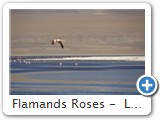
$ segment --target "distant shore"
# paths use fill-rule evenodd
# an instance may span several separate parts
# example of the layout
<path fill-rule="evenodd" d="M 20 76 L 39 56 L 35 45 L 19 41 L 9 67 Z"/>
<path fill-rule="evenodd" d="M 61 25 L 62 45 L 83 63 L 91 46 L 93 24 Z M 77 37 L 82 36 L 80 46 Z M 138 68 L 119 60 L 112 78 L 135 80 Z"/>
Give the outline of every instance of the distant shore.
<path fill-rule="evenodd" d="M 43 60 L 47 61 L 48 60 L 99 60 L 114 61 L 145 61 L 145 56 L 60 56 L 56 57 L 55 55 L 55 57 L 49 56 L 50 57 L 45 56 L 47 57 L 43 56 L 28 56 L 24 57 L 23 55 L 23 57 L 19 56 L 14 56 L 13 59 L 19 59 L 32 60 L 36 61 L 39 60 L 37 61 Z"/>

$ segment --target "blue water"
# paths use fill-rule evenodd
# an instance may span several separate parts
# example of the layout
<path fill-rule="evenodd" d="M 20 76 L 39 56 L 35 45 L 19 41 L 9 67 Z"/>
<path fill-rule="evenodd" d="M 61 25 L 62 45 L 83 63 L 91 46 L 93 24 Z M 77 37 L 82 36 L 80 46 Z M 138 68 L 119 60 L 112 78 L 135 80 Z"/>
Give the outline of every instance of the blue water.
<path fill-rule="evenodd" d="M 40 61 L 31 61 L 30 60 L 31 64 L 27 64 L 23 62 L 18 62 L 18 61 L 10 63 L 10 71 L 11 75 L 18 75 L 23 76 L 28 79 L 33 80 L 33 82 L 24 81 L 20 82 L 20 80 L 17 82 L 11 79 L 10 86 L 10 94 L 13 95 L 135 95 L 139 94 L 136 88 L 136 82 L 139 77 L 145 73 L 145 63 L 142 61 L 98 61 L 94 60 L 90 61 L 77 61 L 73 60 L 67 61 L 45 61 Z"/>

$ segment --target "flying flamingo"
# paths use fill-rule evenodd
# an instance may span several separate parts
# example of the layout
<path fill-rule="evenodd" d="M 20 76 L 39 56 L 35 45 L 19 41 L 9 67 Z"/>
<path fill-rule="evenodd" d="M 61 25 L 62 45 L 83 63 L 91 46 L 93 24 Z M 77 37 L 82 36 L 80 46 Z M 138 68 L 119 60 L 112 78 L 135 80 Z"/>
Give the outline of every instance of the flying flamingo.
<path fill-rule="evenodd" d="M 59 39 L 55 39 L 53 40 L 52 41 L 52 45 L 56 43 L 59 43 L 62 49 L 64 48 L 63 42 L 64 44 L 65 40 Z"/>

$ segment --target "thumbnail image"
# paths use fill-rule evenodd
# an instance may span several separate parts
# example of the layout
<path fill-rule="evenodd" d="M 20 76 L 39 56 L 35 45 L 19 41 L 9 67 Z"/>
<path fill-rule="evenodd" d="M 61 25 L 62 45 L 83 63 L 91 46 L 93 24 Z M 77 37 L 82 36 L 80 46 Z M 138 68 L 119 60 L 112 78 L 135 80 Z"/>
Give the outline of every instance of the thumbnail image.
<path fill-rule="evenodd" d="M 9 90 L 11 95 L 140 95 L 136 88 L 136 81 L 140 76 L 145 74 L 145 9 L 11 9 L 10 12 L 10 78 Z"/>

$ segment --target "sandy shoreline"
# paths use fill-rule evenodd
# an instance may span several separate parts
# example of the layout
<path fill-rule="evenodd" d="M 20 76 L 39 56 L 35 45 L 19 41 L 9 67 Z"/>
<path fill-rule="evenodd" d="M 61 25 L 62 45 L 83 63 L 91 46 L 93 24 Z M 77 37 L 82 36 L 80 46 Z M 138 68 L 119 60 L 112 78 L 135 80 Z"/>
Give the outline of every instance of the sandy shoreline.
<path fill-rule="evenodd" d="M 32 83 L 65 83 L 63 84 L 67 83 L 82 84 L 134 84 L 134 82 L 126 81 L 125 83 L 123 82 L 115 81 L 111 80 L 103 81 L 97 81 L 99 80 L 95 81 L 89 80 L 87 81 L 83 80 L 85 81 L 81 81 L 75 80 L 77 81 L 71 80 L 53 80 L 55 79 L 51 80 L 43 79 L 45 80 L 40 79 L 42 80 L 37 79 L 27 78 L 27 74 L 11 74 L 10 77 L 10 82 L 17 82 Z M 39 74 L 43 73 L 41 72 L 37 73 Z M 33 74 L 35 73 L 30 73 Z M 49 73 L 48 71 L 47 73 Z"/>
<path fill-rule="evenodd" d="M 94 57 L 69 57 L 55 58 L 39 58 L 25 59 L 28 60 L 35 60 L 33 61 L 40 60 L 46 60 L 44 61 L 50 60 L 54 60 L 52 61 L 57 60 L 78 60 L 76 61 L 83 60 L 99 60 L 114 61 L 145 61 L 145 57 L 143 56 L 114 56 L 110 57 L 108 56 L 100 57 L 96 57 L 92 56 Z"/>
<path fill-rule="evenodd" d="M 110 80 L 111 81 L 91 81 L 93 80 L 85 81 L 81 81 L 75 80 L 77 81 L 71 80 L 45 80 L 47 79 L 42 80 L 27 78 L 25 74 L 21 75 L 17 74 L 11 74 L 11 79 L 10 84 L 11 82 L 10 91 L 18 91 L 25 92 L 34 91 L 41 92 L 39 91 L 48 92 L 60 92 L 60 90 L 63 94 L 63 92 L 72 91 L 82 91 L 87 92 L 85 91 L 92 92 L 127 92 L 131 92 L 135 91 L 136 93 L 136 88 L 130 87 L 124 87 L 122 88 L 118 87 L 114 87 L 110 86 L 111 85 L 127 85 L 131 85 L 135 84 L 132 82 L 128 82 L 128 81 L 124 83 L 125 82 L 118 82 L 114 81 L 114 82 Z M 18 85 L 12 85 L 13 83 Z M 105 86 L 105 85 L 110 85 L 109 86 Z M 71 94 L 75 94 L 77 93 L 73 93 Z M 21 84 L 16 84 L 19 83 Z"/>

